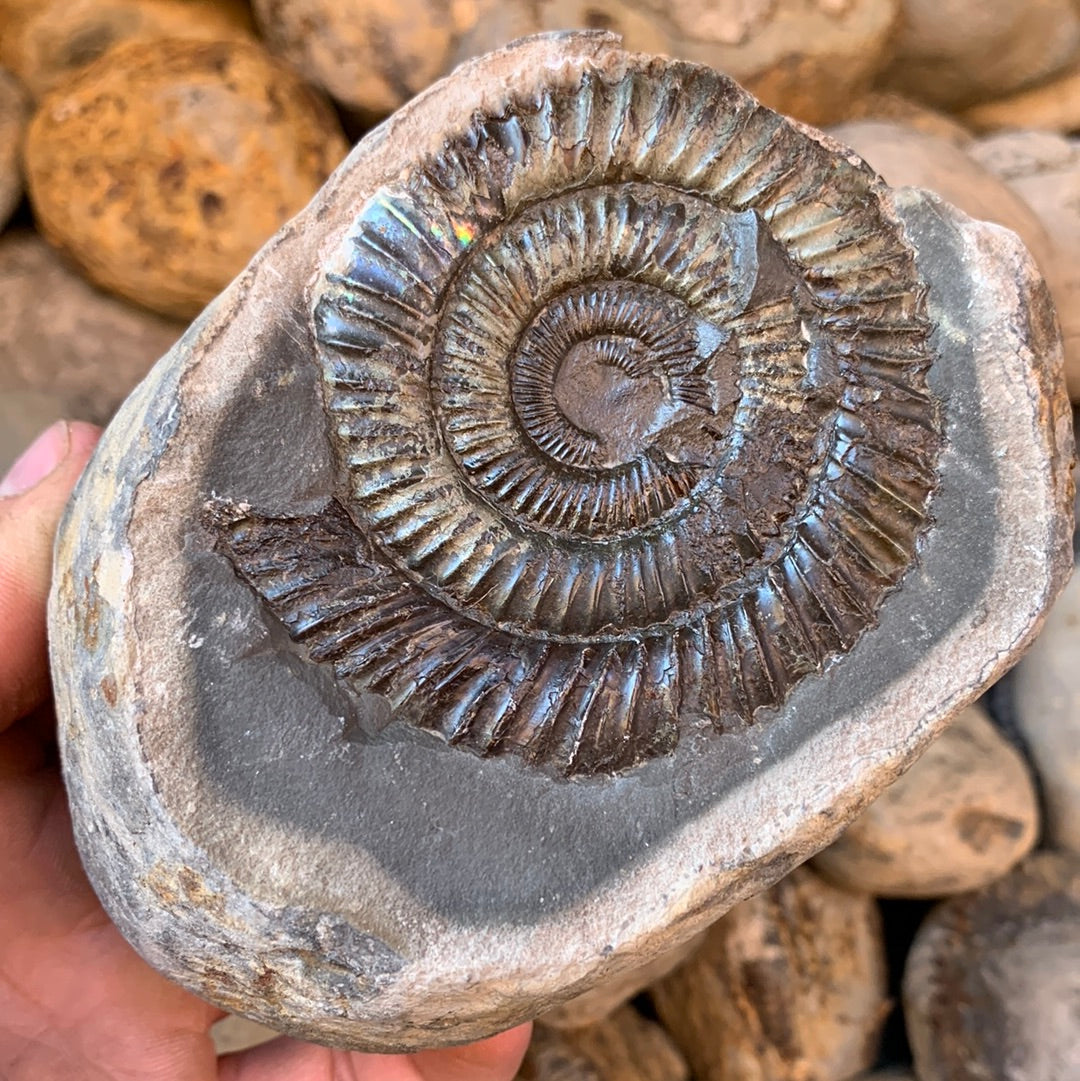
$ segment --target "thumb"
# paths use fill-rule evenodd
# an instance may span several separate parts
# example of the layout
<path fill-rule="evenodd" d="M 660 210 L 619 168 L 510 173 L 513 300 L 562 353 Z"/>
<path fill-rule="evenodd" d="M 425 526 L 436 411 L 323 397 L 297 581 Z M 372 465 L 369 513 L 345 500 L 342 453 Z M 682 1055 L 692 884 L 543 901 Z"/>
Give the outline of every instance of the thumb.
<path fill-rule="evenodd" d="M 412 1058 L 422 1081 L 507 1081 L 515 1076 L 527 1048 L 531 1034 L 531 1025 L 525 1024 L 473 1044 L 453 1048 L 415 1053 Z"/>
<path fill-rule="evenodd" d="M 0 483 L 0 730 L 39 705 L 49 691 L 46 643 L 46 603 L 51 577 L 53 539 L 62 510 L 100 434 L 95 426 L 80 422 L 59 421 L 43 432 L 23 453 Z"/>

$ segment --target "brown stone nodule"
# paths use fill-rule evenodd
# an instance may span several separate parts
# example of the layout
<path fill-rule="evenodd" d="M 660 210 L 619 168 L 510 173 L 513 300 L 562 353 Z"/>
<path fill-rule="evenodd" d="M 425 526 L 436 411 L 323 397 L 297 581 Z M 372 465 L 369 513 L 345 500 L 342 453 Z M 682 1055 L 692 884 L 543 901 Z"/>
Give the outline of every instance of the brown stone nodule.
<path fill-rule="evenodd" d="M 41 102 L 27 133 L 25 156 L 28 188 L 39 227 L 48 240 L 67 254 L 94 283 L 168 316 L 191 318 L 239 272 L 257 249 L 281 224 L 304 206 L 345 154 L 346 145 L 333 112 L 296 74 L 251 42 L 171 40 L 121 44 L 53 89 Z"/>
<path fill-rule="evenodd" d="M 951 899 L 934 910 L 921 927 L 908 958 L 904 975 L 905 1019 L 920 1081 L 956 1081 L 962 1077 L 990 1081 L 1055 1081 L 1076 1076 L 1080 1070 L 1080 1039 L 1077 1032 L 1075 1006 L 1080 989 L 1080 860 L 1073 854 L 1040 852 L 985 889 Z"/>

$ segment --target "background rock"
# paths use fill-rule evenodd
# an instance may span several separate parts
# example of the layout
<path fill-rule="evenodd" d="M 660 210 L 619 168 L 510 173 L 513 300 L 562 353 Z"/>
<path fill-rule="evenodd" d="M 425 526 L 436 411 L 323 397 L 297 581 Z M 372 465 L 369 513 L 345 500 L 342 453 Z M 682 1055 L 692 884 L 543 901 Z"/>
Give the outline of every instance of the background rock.
<path fill-rule="evenodd" d="M 1080 401 L 1080 140 L 1069 139 L 1047 132 L 1004 132 L 975 142 L 968 153 L 1005 183 L 1039 216 L 1051 248 L 1043 266 L 1057 310 L 1065 347 L 1066 375 L 1071 399 Z"/>
<path fill-rule="evenodd" d="M 863 812 L 834 844 L 815 857 L 814 866 L 838 885 L 888 897 L 933 898 L 978 888 L 1002 876 L 1030 850 L 1038 835 L 1038 805 L 1033 785 L 1021 755 L 1005 741 L 982 709 L 973 705 L 958 715 L 916 763 Z"/>
<path fill-rule="evenodd" d="M 799 868 L 769 890 L 738 905 L 709 930 L 704 945 L 690 960 L 651 990 L 657 1013 L 688 1061 L 697 1081 L 840 1081 L 872 1066 L 887 1008 L 885 960 L 880 915 L 872 898 L 830 886 L 805 867 Z"/>
<path fill-rule="evenodd" d="M 133 307 L 91 286 L 69 267 L 36 233 L 15 229 L 0 238 L 0 397 L 6 400 L 13 394 L 35 393 L 48 396 L 50 420 L 62 416 L 104 423 L 156 360 L 167 351 L 184 330 L 182 325 Z M 42 408 L 34 408 L 35 417 L 43 416 Z"/>
<path fill-rule="evenodd" d="M 957 108 L 988 97 L 997 97 L 1048 78 L 1068 65 L 1080 46 L 1080 15 L 1070 0 L 903 0 L 893 62 L 884 78 L 888 86 L 945 108 Z"/>
<path fill-rule="evenodd" d="M 479 0 L 472 20 L 462 31 L 451 54 L 451 66 L 505 44 L 517 38 L 541 32 L 572 28 L 609 30 L 622 36 L 623 47 L 633 51 L 657 52 L 678 56 L 677 32 L 660 11 L 652 10 L 638 3 L 627 3 L 622 0 L 536 0 Z"/>
<path fill-rule="evenodd" d="M 1046 810 L 1046 835 L 1049 844 L 1080 854 L 1080 575 L 1075 574 L 1049 615 L 1042 632 L 1015 671 L 1013 690 L 1017 719 L 1030 753 L 1038 769 Z"/>
<path fill-rule="evenodd" d="M 981 102 L 965 110 L 962 115 L 963 121 L 975 130 L 988 131 L 999 129 L 1033 128 L 1069 132 L 1080 129 L 1080 69 L 1075 64 L 1052 80 L 1009 96 Z"/>
<path fill-rule="evenodd" d="M 539 0 L 538 4 L 516 0 L 484 0 L 474 25 L 463 36 L 454 50 L 454 60 L 478 54 L 525 34 L 567 28 L 606 29 L 623 35 L 626 49 L 661 53 L 710 65 L 736 79 L 768 106 L 815 125 L 833 122 L 845 115 L 852 99 L 865 91 L 884 62 L 900 0 L 791 0 L 780 5 L 763 0 L 684 0 L 672 4 L 661 0 Z"/>
<path fill-rule="evenodd" d="M 605 1021 L 590 1027 L 558 1032 L 538 1024 L 518 1076 L 518 1081 L 687 1081 L 689 1074 L 687 1064 L 661 1027 L 647 1020 L 630 1007 L 623 1007 Z"/>
<path fill-rule="evenodd" d="M 972 140 L 967 152 L 983 166 L 1010 185 L 1029 178 L 1066 171 L 1077 161 L 1077 142 L 1048 131 L 1024 130 L 1002 133 Z"/>
<path fill-rule="evenodd" d="M 1071 856 L 1041 852 L 983 891 L 956 897 L 936 908 L 926 920 L 912 946 L 904 976 L 905 1015 L 919 1081 L 1059 1081 L 1080 1076 L 1080 1029 L 1076 1014 L 1080 993 L 1080 861 Z"/>
<path fill-rule="evenodd" d="M 444 71 L 456 30 L 455 19 L 473 20 L 479 0 L 469 0 L 451 5 L 425 0 L 253 0 L 259 26 L 273 50 L 296 67 L 310 81 L 326 90 L 335 99 L 367 121 L 383 117 L 434 81 Z"/>
<path fill-rule="evenodd" d="M 841 119 L 843 123 L 863 121 L 882 122 L 898 125 L 946 140 L 959 147 L 964 147 L 971 143 L 976 136 L 954 117 L 896 92 L 877 90 L 853 98 Z"/>
<path fill-rule="evenodd" d="M 23 188 L 21 162 L 22 143 L 28 118 L 26 97 L 16 78 L 0 67 L 0 230 L 4 227 L 21 198 Z"/>
<path fill-rule="evenodd" d="M 164 314 L 191 318 L 237 274 L 260 245 L 307 203 L 348 150 L 333 112 L 292 71 L 247 42 L 211 43 L 172 40 L 119 46 L 44 99 L 31 124 L 26 143 L 27 182 L 39 226 L 48 239 L 72 256 L 92 281 Z"/>
<path fill-rule="evenodd" d="M 852 98 L 865 91 L 889 55 L 899 0 L 803 0 L 793 3 L 763 5 L 759 23 L 751 21 L 740 38 L 719 36 L 713 41 L 692 36 L 691 27 L 703 5 L 699 3 L 688 10 L 685 25 L 687 36 L 677 44 L 678 55 L 711 65 L 732 75 L 768 106 L 817 126 L 840 119 Z M 652 0 L 659 8 L 663 0 Z"/>
<path fill-rule="evenodd" d="M 1007 185 L 963 150 L 946 139 L 893 123 L 862 121 L 841 124 L 828 129 L 831 135 L 850 146 L 892 185 L 920 187 L 932 191 L 976 219 L 994 222 L 1017 232 L 1045 275 L 1053 263 L 1051 243 L 1036 213 Z"/>
<path fill-rule="evenodd" d="M 242 0 L 38 0 L 12 19 L 0 39 L 0 60 L 13 71 L 36 98 L 66 78 L 90 64 L 114 46 L 123 42 L 149 42 L 171 37 L 215 41 L 243 39 L 252 37 L 251 16 Z"/>

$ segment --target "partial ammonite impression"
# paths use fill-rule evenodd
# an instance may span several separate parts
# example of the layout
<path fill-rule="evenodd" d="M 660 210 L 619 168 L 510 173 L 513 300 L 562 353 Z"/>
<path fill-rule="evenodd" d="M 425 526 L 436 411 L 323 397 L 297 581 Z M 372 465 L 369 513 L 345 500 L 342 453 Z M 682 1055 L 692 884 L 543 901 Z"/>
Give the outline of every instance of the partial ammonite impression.
<path fill-rule="evenodd" d="M 327 663 L 352 691 L 386 699 L 390 715 L 480 755 L 514 753 L 568 775 L 616 772 L 670 751 L 688 725 L 727 730 L 766 719 L 798 682 L 852 647 L 914 560 L 937 476 L 940 412 L 924 378 L 932 359 L 921 282 L 901 226 L 881 204 L 879 182 L 867 168 L 804 133 L 707 68 L 659 60 L 617 77 L 588 73 L 569 86 L 556 83 L 450 135 L 442 151 L 369 199 L 315 287 L 313 319 L 330 439 L 340 459 L 340 491 L 321 514 L 276 520 L 233 505 L 214 510 L 220 546 L 314 663 Z"/>

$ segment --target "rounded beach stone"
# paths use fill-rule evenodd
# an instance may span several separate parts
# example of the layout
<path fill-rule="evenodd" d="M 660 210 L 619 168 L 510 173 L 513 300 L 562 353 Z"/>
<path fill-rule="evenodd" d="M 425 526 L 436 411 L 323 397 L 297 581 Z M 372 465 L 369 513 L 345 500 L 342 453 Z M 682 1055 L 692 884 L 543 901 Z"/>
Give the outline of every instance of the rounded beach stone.
<path fill-rule="evenodd" d="M 192 317 L 235 276 L 263 242 L 307 202 L 347 151 L 333 112 L 292 71 L 249 42 L 167 41 L 121 45 L 44 98 L 29 127 L 25 155 L 28 187 L 38 223 L 46 237 L 75 260 L 93 282 L 166 315 Z"/>
<path fill-rule="evenodd" d="M 1046 837 L 1050 845 L 1080 854 L 1080 673 L 1076 659 L 1080 656 L 1080 576 L 1075 573 L 1050 613 L 1041 633 L 1016 670 L 1013 687 L 1017 721 L 1039 774 L 1046 811 Z"/>
<path fill-rule="evenodd" d="M 0 41 L 0 60 L 15 73 L 35 99 L 94 61 L 115 45 L 125 42 L 153 42 L 170 37 L 213 41 L 252 39 L 251 15 L 241 0 L 43 0 L 38 0 L 12 19 Z"/>
<path fill-rule="evenodd" d="M 1052 307 L 1020 241 L 918 192 L 893 193 L 849 150 L 762 107 L 724 76 L 695 65 L 626 53 L 609 34 L 536 37 L 467 65 L 367 136 L 305 211 L 282 229 L 131 397 L 105 435 L 61 530 L 50 631 L 63 753 L 77 837 L 91 878 L 117 924 L 151 963 L 214 1001 L 288 1033 L 382 1051 L 465 1041 L 532 1017 L 671 950 L 828 843 L 1031 638 L 1071 565 L 1071 429 Z"/>
<path fill-rule="evenodd" d="M 715 67 L 739 81 L 768 106 L 811 124 L 835 123 L 846 115 L 852 98 L 863 93 L 886 61 L 900 0 L 806 0 L 777 4 L 762 0 L 675 0 L 633 0 L 540 0 L 539 4 L 517 0 L 481 0 L 474 24 L 464 32 L 453 53 L 455 59 L 476 55 L 525 34 L 574 28 L 609 30 L 622 36 L 627 49 L 648 49 Z"/>
<path fill-rule="evenodd" d="M 38 6 L 41 0 L 0 0 L 0 19 L 6 27 L 10 27 Z"/>
<path fill-rule="evenodd" d="M 839 122 L 846 123 L 869 121 L 887 123 L 913 129 L 919 132 L 944 139 L 961 148 L 968 146 L 975 138 L 974 134 L 954 117 L 934 109 L 918 101 L 894 92 L 876 90 L 854 98 L 849 104 Z"/>
<path fill-rule="evenodd" d="M 827 884 L 806 868 L 797 869 L 769 890 L 736 906 L 709 931 L 703 946 L 687 963 L 651 990 L 656 1013 L 687 1060 L 697 1081 L 801 1081 L 806 1078 L 840 1081 L 870 1067 L 875 1062 L 881 1029 L 888 1011 L 885 952 L 879 910 L 870 895 L 851 893 Z"/>
<path fill-rule="evenodd" d="M 58 404 L 57 416 L 106 423 L 122 400 L 182 334 L 184 325 L 139 309 L 90 285 L 36 234 L 27 230 L 13 230 L 0 238 L 0 397 L 23 392 L 45 393 Z"/>
<path fill-rule="evenodd" d="M 21 198 L 23 187 L 20 162 L 23 139 L 28 118 L 27 99 L 16 79 L 8 72 L 0 67 L 0 230 L 5 225 Z"/>
<path fill-rule="evenodd" d="M 937 135 L 913 130 L 902 124 L 866 120 L 844 123 L 832 127 L 828 133 L 854 149 L 893 186 L 912 186 L 930 190 L 977 219 L 992 221 L 1016 232 L 1030 251 L 1044 275 L 1053 275 L 1055 266 L 1051 242 L 1036 212 L 1002 180 L 977 161 L 964 149 Z"/>
<path fill-rule="evenodd" d="M 809 0 L 783 4 L 731 2 L 717 6 L 705 0 L 693 0 L 670 6 L 662 0 L 647 0 L 654 9 L 672 12 L 681 32 L 676 44 L 676 55 L 713 66 L 739 80 L 767 106 L 814 125 L 833 123 L 842 117 L 851 99 L 867 90 L 891 53 L 900 0 Z"/>
<path fill-rule="evenodd" d="M 899 778 L 860 815 L 831 846 L 817 856 L 814 866 L 837 884 L 887 897 L 934 898 L 978 888 L 1002 876 L 1032 848 L 1038 835 L 1039 817 L 1036 793 L 1022 756 L 1004 739 L 982 709 L 973 705 L 959 714 L 906 774 Z"/>
<path fill-rule="evenodd" d="M 688 1081 L 689 1071 L 686 1061 L 661 1027 L 643 1017 L 629 1006 L 622 1006 L 605 1021 L 570 1031 L 560 1031 L 538 1024 L 517 1077 L 518 1081 Z"/>
<path fill-rule="evenodd" d="M 451 5 L 427 0 L 256 0 L 253 4 L 259 27 L 272 49 L 347 108 L 367 120 L 381 118 L 432 83 L 445 68 L 456 29 L 455 19 L 471 20 L 480 0 L 466 0 Z"/>
<path fill-rule="evenodd" d="M 1066 133 L 1080 130 L 1080 64 L 1075 63 L 1054 79 L 1007 96 L 981 102 L 963 111 L 963 121 L 978 131 L 987 131 L 1021 129 L 1040 129 Z"/>
<path fill-rule="evenodd" d="M 656 981 L 666 976 L 677 968 L 701 946 L 705 935 L 699 935 L 656 958 L 647 965 L 600 984 L 585 994 L 574 997 L 542 1015 L 539 1019 L 545 1025 L 556 1028 L 578 1028 L 594 1024 L 607 1018 L 618 1008 Z"/>
<path fill-rule="evenodd" d="M 978 1078 L 982 1081 L 1055 1081 L 1080 1076 L 1080 1040 L 1075 1007 L 1080 995 L 1080 860 L 1071 855 L 1040 852 L 985 890 L 951 899 L 934 910 L 919 930 L 905 968 L 903 990 L 906 1023 L 919 1081 L 955 1081 L 959 1078 Z"/>
<path fill-rule="evenodd" d="M 481 0 L 474 7 L 470 20 L 461 29 L 450 55 L 449 67 L 528 35 L 567 29 L 601 29 L 619 35 L 625 49 L 677 55 L 677 30 L 662 10 L 651 9 L 646 5 L 630 3 L 618 0 L 554 0 Z"/>
<path fill-rule="evenodd" d="M 996 175 L 1030 206 L 1041 222 L 1051 245 L 1045 271 L 1057 311 L 1065 348 L 1066 380 L 1072 400 L 1080 400 L 1080 140 L 1068 139 L 1050 132 L 1006 132 L 977 141 L 970 149 L 971 156 Z"/>
<path fill-rule="evenodd" d="M 1072 0 L 904 0 L 895 38 L 893 61 L 883 80 L 892 88 L 945 109 L 954 109 L 1006 94 L 1049 78 L 1069 65 L 1080 48 L 1080 16 Z"/>

